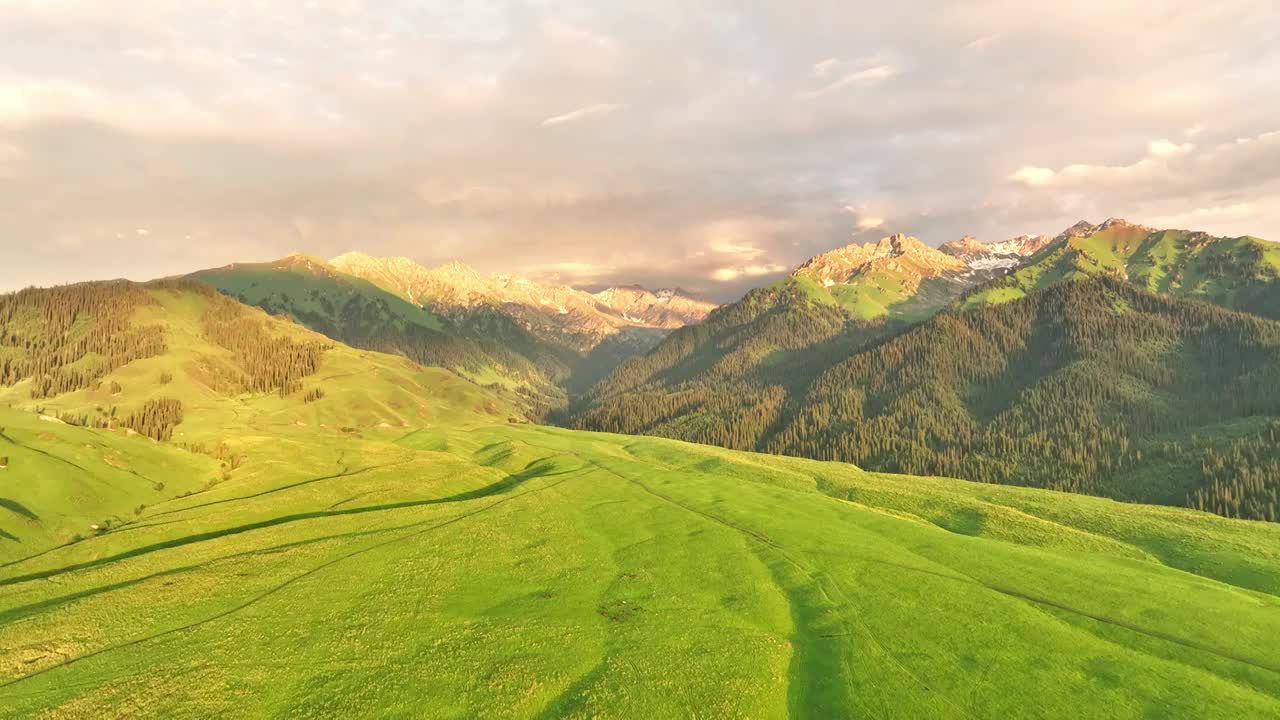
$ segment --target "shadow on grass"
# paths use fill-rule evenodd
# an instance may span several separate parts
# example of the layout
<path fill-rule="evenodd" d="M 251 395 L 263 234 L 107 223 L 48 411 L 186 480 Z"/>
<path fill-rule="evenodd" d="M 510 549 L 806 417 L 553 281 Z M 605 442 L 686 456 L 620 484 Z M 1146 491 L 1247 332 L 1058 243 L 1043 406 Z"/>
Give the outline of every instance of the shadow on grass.
<path fill-rule="evenodd" d="M 0 507 L 9 510 L 18 515 L 32 521 L 38 521 L 39 517 L 32 511 L 20 502 L 7 498 L 0 498 Z"/>
<path fill-rule="evenodd" d="M 96 567 L 160 551 L 253 531 L 306 520 L 337 517 L 467 501 L 507 493 L 530 480 L 568 474 L 580 468 L 555 471 L 556 465 L 545 458 L 532 463 L 519 473 L 508 475 L 502 480 L 478 489 L 441 498 L 406 501 L 340 510 L 326 510 L 297 513 L 227 528 L 185 536 L 143 546 L 109 556 L 62 567 L 0 579 L 0 587 L 29 581 L 53 577 L 70 572 Z"/>

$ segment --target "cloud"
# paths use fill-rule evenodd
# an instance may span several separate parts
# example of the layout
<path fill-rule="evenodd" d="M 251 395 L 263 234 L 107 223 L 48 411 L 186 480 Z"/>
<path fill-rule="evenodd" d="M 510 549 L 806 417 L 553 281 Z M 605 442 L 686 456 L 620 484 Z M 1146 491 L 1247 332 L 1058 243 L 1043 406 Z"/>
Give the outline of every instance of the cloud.
<path fill-rule="evenodd" d="M 778 264 L 766 264 L 764 265 L 750 265 L 746 266 L 717 268 L 711 272 L 709 277 L 717 282 L 729 282 L 743 278 L 757 278 L 763 276 L 785 272 L 788 268 L 784 265 Z"/>
<path fill-rule="evenodd" d="M 896 67 L 886 64 L 876 64 L 870 66 L 846 72 L 832 82 L 813 90 L 802 92 L 800 96 L 809 100 L 827 95 L 853 85 L 873 85 L 896 75 L 900 72 Z M 822 74 L 815 73 L 819 78 L 823 77 L 837 66 L 835 64 L 824 67 Z"/>
<path fill-rule="evenodd" d="M 1220 206 L 1196 208 L 1189 211 L 1172 214 L 1149 217 L 1146 221 L 1161 227 L 1182 228 L 1198 228 L 1208 224 L 1215 224 L 1225 222 L 1235 222 L 1256 218 L 1260 213 L 1260 208 L 1256 203 L 1246 202 L 1224 206 Z"/>
<path fill-rule="evenodd" d="M 1189 152 L 1194 149 L 1194 145 L 1188 143 L 1176 144 L 1166 139 L 1159 139 L 1151 142 L 1148 147 L 1148 154 L 1153 157 L 1168 157 Z"/>
<path fill-rule="evenodd" d="M 1030 186 L 1040 186 L 1050 184 L 1056 176 L 1055 170 L 1047 168 L 1031 166 L 1024 166 L 1010 176 L 1011 180 Z"/>
<path fill-rule="evenodd" d="M 827 76 L 830 72 L 838 66 L 841 62 L 836 58 L 828 58 L 816 63 L 813 67 L 813 73 L 815 77 L 820 78 Z"/>
<path fill-rule="evenodd" d="M 580 108 L 567 113 L 546 118 L 541 122 L 542 126 L 546 127 L 575 122 L 592 117 L 609 114 L 621 108 L 621 104 L 601 103 Z"/>
<path fill-rule="evenodd" d="M 23 157 L 23 151 L 16 145 L 0 142 L 0 178 L 4 178 L 17 177 L 19 173 L 18 167 Z"/>
<path fill-rule="evenodd" d="M 1045 167 L 1024 166 L 1009 176 L 1010 180 L 1031 187 L 1039 187 L 1052 185 L 1077 184 L 1085 182 L 1114 181 L 1138 175 L 1147 175 L 1166 167 L 1169 160 L 1192 152 L 1196 147 L 1189 143 L 1176 144 L 1164 138 L 1149 142 L 1145 157 L 1131 164 L 1118 166 L 1095 165 L 1078 163 L 1068 165 L 1057 171 Z"/>
<path fill-rule="evenodd" d="M 688 3 L 600 0 L 373 3 L 364 0 L 187 2 L 135 0 L 128 11 L 92 0 L 0 0 L 0 149 L 0 243 L 0 288 L 119 275 L 147 278 L 240 259 L 267 259 L 298 248 L 323 256 L 353 248 L 435 264 L 456 256 L 485 271 L 560 273 L 567 283 L 680 285 L 728 300 L 785 268 L 889 223 L 934 245 L 969 233 L 995 240 L 1023 232 L 1054 233 L 1083 217 L 1164 218 L 1226 234 L 1280 236 L 1280 98 L 1268 84 L 1280 71 L 1269 5 L 1232 1 L 1159 16 L 1160 33 L 1142 4 L 1093 1 L 1037 3 L 1034 14 L 996 4 L 926 1 L 904 18 L 900 8 L 819 2 L 800 14 L 784 4 L 706 0 L 690 12 Z"/>

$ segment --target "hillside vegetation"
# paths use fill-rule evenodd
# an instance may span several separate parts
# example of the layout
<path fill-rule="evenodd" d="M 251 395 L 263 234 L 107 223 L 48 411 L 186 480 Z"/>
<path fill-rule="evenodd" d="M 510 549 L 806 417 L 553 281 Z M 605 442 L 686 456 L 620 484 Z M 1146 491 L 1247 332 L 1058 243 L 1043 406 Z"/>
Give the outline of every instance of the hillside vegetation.
<path fill-rule="evenodd" d="M 578 427 L 635 434 L 653 434 L 741 449 L 847 461 L 883 471 L 946 476 L 1098 494 L 1131 501 L 1184 505 L 1235 517 L 1280 520 L 1280 451 L 1272 440 L 1280 426 L 1280 323 L 1207 305 L 1158 297 L 1121 282 L 1101 278 L 1055 285 L 1016 301 L 941 314 L 896 336 L 848 325 L 818 306 L 784 302 L 743 323 L 751 303 L 722 310 L 705 327 L 686 330 L 644 358 L 624 365 L 597 388 L 570 423 Z"/>
<path fill-rule="evenodd" d="M 163 350 L 109 369 L 77 390 L 37 399 L 31 377 L 0 390 L 0 550 L 0 707 L 5 717 L 693 717 L 1270 717 L 1280 709 L 1280 529 L 1277 525 L 1036 490 L 864 472 L 851 465 L 745 453 L 660 439 L 576 432 L 521 424 L 501 399 L 447 371 L 421 368 L 399 357 L 352 349 L 239 304 L 234 319 L 291 351 L 264 365 L 217 339 L 231 302 L 190 283 L 141 287 L 127 327 L 160 337 Z M 179 402 L 183 413 L 165 442 L 114 421 L 160 401 Z M 285 367 L 297 368 L 266 389 L 249 386 Z M 93 334 L 97 317 L 77 312 L 75 324 Z M 37 293 L 25 305 L 44 311 Z"/>
<path fill-rule="evenodd" d="M 323 261 L 302 255 L 294 255 L 272 263 L 242 263 L 194 273 L 187 277 L 207 283 L 236 300 L 291 319 L 323 335 L 358 348 L 402 355 L 418 363 L 451 369 L 468 378 L 517 399 L 528 414 L 541 415 L 566 403 L 564 386 L 574 363 L 574 353 L 543 343 L 500 313 L 479 313 L 463 326 L 383 289 L 366 280 L 337 271 Z"/>
<path fill-rule="evenodd" d="M 1205 301 L 1268 318 L 1280 318 L 1280 245 L 1253 237 L 1224 238 L 1186 230 L 1156 230 L 1113 218 L 1102 225 L 1081 227 L 1067 233 L 1012 274 L 969 296 L 967 306 L 1008 301 L 1064 280 L 1100 276 L 1119 278 L 1156 294 Z"/>
<path fill-rule="evenodd" d="M 73 542 L 130 519 L 136 510 L 182 493 L 198 491 L 235 476 L 248 455 L 244 443 L 265 442 L 275 426 L 347 428 L 352 433 L 372 422 L 398 427 L 429 418 L 461 420 L 470 413 L 506 419 L 516 412 L 508 403 L 447 371 L 421 368 L 401 358 L 355 350 L 221 296 L 206 285 L 189 281 L 166 281 L 152 284 L 96 283 L 0 296 L 0 306 L 13 314 L 2 330 L 11 370 L 0 390 L 0 407 L 12 408 L 0 429 L 0 560 L 46 545 Z M 247 433 L 240 420 L 249 413 L 262 417 L 264 428 Z M 49 398 L 50 377 L 65 391 Z M 49 318 L 65 316 L 69 332 Z M 105 354 L 96 349 L 108 345 L 121 349 Z"/>

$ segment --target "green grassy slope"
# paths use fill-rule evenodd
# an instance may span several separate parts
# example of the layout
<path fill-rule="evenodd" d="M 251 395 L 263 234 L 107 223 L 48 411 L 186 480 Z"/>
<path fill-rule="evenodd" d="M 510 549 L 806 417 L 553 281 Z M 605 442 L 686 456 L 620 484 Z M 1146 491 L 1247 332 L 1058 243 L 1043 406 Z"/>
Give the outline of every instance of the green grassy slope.
<path fill-rule="evenodd" d="M 137 509 L 237 477 L 242 464 L 271 448 L 278 427 L 312 427 L 348 433 L 396 433 L 411 423 L 432 422 L 466 424 L 476 417 L 507 418 L 515 412 L 510 403 L 445 370 L 419 367 L 398 357 L 333 345 L 323 352 L 319 367 L 288 395 L 247 393 L 226 381 L 244 371 L 242 358 L 208 338 L 204 317 L 216 295 L 192 285 L 134 286 L 146 301 L 132 311 L 132 327 L 157 331 L 163 339 L 163 351 L 114 369 L 84 387 L 49 398 L 32 398 L 37 382 L 30 378 L 0 389 L 0 408 L 7 408 L 0 423 L 0 458 L 8 458 L 0 472 L 0 560 L 45 550 L 47 546 L 72 542 L 131 519 Z M 169 443 L 157 443 L 120 426 L 120 421 L 156 400 L 177 400 L 186 415 L 200 418 L 178 424 Z M 250 321 L 261 324 L 271 336 L 298 343 L 329 342 L 317 334 L 250 308 L 241 308 Z M 322 388 L 323 402 L 306 402 L 307 394 Z M 77 323 L 92 327 L 99 319 L 85 314 Z M 253 429 L 242 425 L 245 417 L 256 417 Z"/>
<path fill-rule="evenodd" d="M 975 292 L 965 299 L 966 307 L 1005 302 L 1067 279 L 1106 276 L 1124 279 L 1156 294 L 1201 300 L 1279 320 L 1280 316 L 1280 245 L 1253 237 L 1221 238 L 1184 230 L 1154 230 L 1119 222 L 1080 237 L 1065 237 L 1048 247 L 1014 273 Z"/>
<path fill-rule="evenodd" d="M 330 428 L 272 427 L 273 440 L 242 476 L 197 494 L 148 507 L 130 523 L 74 545 L 0 568 L 0 696 L 7 717 L 60 716 L 207 717 L 211 716 L 614 717 L 1268 717 L 1280 711 L 1280 567 L 1280 527 L 1039 491 L 863 473 L 851 466 L 758 456 L 664 441 L 540 428 L 446 423 L 357 438 Z"/>
<path fill-rule="evenodd" d="M 272 263 L 245 263 L 196 272 L 187 277 L 211 284 L 228 296 L 275 314 L 283 315 L 333 339 L 360 348 L 403 355 L 419 363 L 448 368 L 464 376 L 516 397 L 529 413 L 540 414 L 564 404 L 564 384 L 575 358 L 568 352 L 543 344 L 503 315 L 492 313 L 476 319 L 467 327 L 460 326 L 363 279 L 338 272 L 321 260 L 301 255 L 293 255 Z"/>
<path fill-rule="evenodd" d="M 849 465 L 736 452 L 669 441 L 513 424 L 501 399 L 447 371 L 420 368 L 394 356 L 327 345 L 317 366 L 290 392 L 240 392 L 220 382 L 248 359 L 210 341 L 207 317 L 220 298 L 183 285 L 147 287 L 132 324 L 158 328 L 165 346 L 71 392 L 33 399 L 31 379 L 0 390 L 0 455 L 11 458 L 0 474 L 0 550 L 0 713 L 5 717 L 799 717 L 1269 717 L 1280 710 L 1280 526 L 1051 492 L 865 472 Z M 181 400 L 185 414 L 167 443 L 107 427 L 61 425 L 36 414 L 93 415 L 106 401 L 127 411 L 159 396 Z M 288 322 L 244 309 L 271 336 L 300 348 L 319 337 Z"/>

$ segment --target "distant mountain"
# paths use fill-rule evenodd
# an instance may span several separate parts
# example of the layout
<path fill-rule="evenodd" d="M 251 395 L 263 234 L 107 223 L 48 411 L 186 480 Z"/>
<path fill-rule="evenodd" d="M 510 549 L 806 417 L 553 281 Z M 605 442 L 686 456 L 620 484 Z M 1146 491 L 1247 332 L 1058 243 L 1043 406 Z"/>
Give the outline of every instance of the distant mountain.
<path fill-rule="evenodd" d="M 649 350 L 674 328 L 703 317 L 715 306 L 678 291 L 651 292 L 637 288 L 614 288 L 595 294 L 563 286 L 546 285 L 507 275 L 484 275 L 458 262 L 429 270 L 405 258 L 380 258 L 352 252 L 327 261 L 297 253 L 270 263 L 240 263 L 190 274 L 240 301 L 294 319 L 309 328 L 356 347 L 401 354 L 423 364 L 449 368 L 484 385 L 517 393 L 530 414 L 537 418 L 564 404 L 569 394 L 581 393 L 626 359 Z"/>
<path fill-rule="evenodd" d="M 573 354 L 540 341 L 503 313 L 476 314 L 466 326 L 427 310 L 364 279 L 344 273 L 323 260 L 297 253 L 277 261 L 265 263 L 239 263 L 194 273 L 187 277 L 210 284 L 222 293 L 276 315 L 285 315 L 310 329 L 355 347 L 403 355 L 421 364 L 447 368 L 488 387 L 518 395 L 523 406 L 536 417 L 566 402 L 563 388 L 577 359 Z"/>
<path fill-rule="evenodd" d="M 380 258 L 353 251 L 335 258 L 330 263 L 339 271 L 362 278 L 434 312 L 463 322 L 478 311 L 497 311 L 506 314 L 539 338 L 587 354 L 610 339 L 622 335 L 628 343 L 646 351 L 670 330 L 704 319 L 716 306 L 677 290 L 650 291 L 637 287 L 610 288 L 594 294 L 562 285 L 543 284 L 514 275 L 495 273 L 486 276 L 457 261 L 431 270 L 405 258 Z"/>
<path fill-rule="evenodd" d="M 1005 302 L 1065 280 L 1097 276 L 1115 277 L 1161 295 L 1201 300 L 1274 319 L 1280 318 L 1280 245 L 1249 236 L 1231 238 L 1184 230 L 1158 230 L 1114 218 L 1096 226 L 1082 220 L 1055 238 L 1032 262 L 967 298 L 969 306 Z"/>
<path fill-rule="evenodd" d="M 947 242 L 938 248 L 940 252 L 962 260 L 972 268 L 982 268 L 987 269 L 1016 267 L 1023 264 L 1024 260 L 1038 252 L 1051 242 L 1051 238 L 1041 235 L 1033 236 L 1023 235 L 1008 240 L 991 243 L 984 243 L 971 236 L 966 236 L 960 240 Z"/>
<path fill-rule="evenodd" d="M 894 234 L 875 243 L 853 244 L 816 256 L 802 265 L 784 282 L 796 285 L 813 300 L 839 306 L 853 318 L 864 321 L 883 320 L 916 321 L 929 316 L 967 291 L 1004 273 L 1036 249 L 1035 243 L 1013 240 L 987 246 L 970 239 L 935 249 L 910 236 Z M 998 248 L 998 253 L 988 248 Z"/>
<path fill-rule="evenodd" d="M 1277 246 L 1254 239 L 1212 239 L 1202 234 L 1151 230 L 1112 220 L 1097 227 L 1083 222 L 1050 239 L 1030 237 L 988 246 L 970 238 L 936 251 L 900 235 L 819 255 L 789 277 L 717 311 L 703 325 L 679 330 L 644 357 L 625 362 L 576 404 L 567 422 L 577 428 L 658 435 L 737 448 L 852 461 L 875 470 L 943 475 L 1102 494 L 1129 500 L 1192 505 L 1228 515 L 1275 520 L 1277 485 L 1255 480 L 1280 467 L 1280 451 L 1268 450 L 1280 416 L 1280 375 L 1280 325 L 1265 319 L 1277 312 L 1273 265 Z M 933 282 L 933 308 L 921 298 Z M 1235 313 L 1229 307 L 1257 311 L 1259 316 Z M 873 289 L 881 293 L 874 305 L 866 301 Z M 1188 300 L 1217 300 L 1224 308 Z"/>

